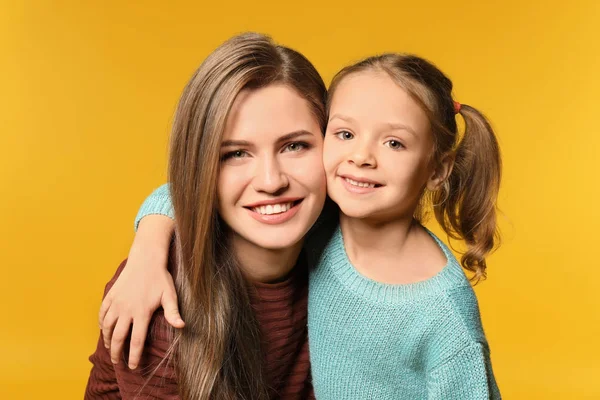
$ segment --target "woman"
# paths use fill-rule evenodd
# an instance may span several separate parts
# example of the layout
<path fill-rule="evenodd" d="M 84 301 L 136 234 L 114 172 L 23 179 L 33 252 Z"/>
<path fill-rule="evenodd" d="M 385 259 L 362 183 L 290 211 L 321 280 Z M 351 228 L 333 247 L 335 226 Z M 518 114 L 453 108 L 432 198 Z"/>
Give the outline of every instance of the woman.
<path fill-rule="evenodd" d="M 161 312 L 155 313 L 146 340 L 146 351 L 138 368 L 132 371 L 122 363 L 112 364 L 109 352 L 100 338 L 97 349 L 90 359 L 93 364 L 85 398 L 120 398 L 143 397 L 199 399 L 213 398 L 228 399 L 306 398 L 311 393 L 306 323 L 307 301 L 307 274 L 305 258 L 301 253 L 304 237 L 321 212 L 326 196 L 322 157 L 322 134 L 326 125 L 325 86 L 314 66 L 302 55 L 288 48 L 276 45 L 267 37 L 256 34 L 244 34 L 228 40 L 207 57 L 185 88 L 177 109 L 172 132 L 169 171 L 174 212 L 178 221 L 171 263 L 185 327 L 177 332 L 169 328 Z M 114 332 L 128 331 L 129 324 L 117 323 Z M 107 288 L 107 292 L 125 266 L 124 262 Z"/>

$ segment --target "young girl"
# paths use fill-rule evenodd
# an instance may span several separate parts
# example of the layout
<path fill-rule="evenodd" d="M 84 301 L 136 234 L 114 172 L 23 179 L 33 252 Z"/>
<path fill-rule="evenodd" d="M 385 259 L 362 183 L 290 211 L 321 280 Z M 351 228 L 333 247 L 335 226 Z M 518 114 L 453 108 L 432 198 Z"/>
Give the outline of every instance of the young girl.
<path fill-rule="evenodd" d="M 291 49 L 273 44 L 269 38 L 256 34 L 244 34 L 230 39 L 208 56 L 187 85 L 179 102 L 172 130 L 169 172 L 174 211 L 178 221 L 170 267 L 174 274 L 186 328 L 171 333 L 161 311 L 154 314 L 149 335 L 145 334 L 151 315 L 145 320 L 137 320 L 132 337 L 140 337 L 147 349 L 138 368 L 132 371 L 121 363 L 112 364 L 109 352 L 100 339 L 96 351 L 90 358 L 93 364 L 85 399 L 155 398 L 164 399 L 271 399 L 281 396 L 292 399 L 311 397 L 307 328 L 308 271 L 305 256 L 300 254 L 304 237 L 321 212 L 326 196 L 322 159 L 323 134 L 326 123 L 326 88 L 319 74 L 306 58 Z M 130 325 L 121 320 L 115 326 L 115 335 L 127 335 Z M 107 288 L 114 283 L 123 268 L 124 262 Z M 277 209 L 277 215 L 262 210 L 266 209 Z"/>
<path fill-rule="evenodd" d="M 322 226 L 310 239 L 306 248 L 318 257 L 310 276 L 308 327 L 313 384 L 317 399 L 500 399 L 491 366 L 489 349 L 482 327 L 476 298 L 462 267 L 471 272 L 474 280 L 484 279 L 486 272 L 485 258 L 496 244 L 496 200 L 499 187 L 501 163 L 497 142 L 489 123 L 475 108 L 453 101 L 451 81 L 433 65 L 418 56 L 387 54 L 366 59 L 339 72 L 330 86 L 328 108 L 329 115 L 323 155 L 329 197 L 340 207 L 339 224 L 331 231 Z M 467 248 L 459 264 L 448 247 L 420 224 L 428 206 L 432 206 L 438 222 L 450 237 L 464 240 Z M 136 292 L 127 297 L 122 289 L 103 305 L 101 321 L 108 333 L 117 315 L 137 314 L 136 306 L 125 307 L 127 312 L 114 311 L 111 321 L 102 320 L 104 312 L 123 303 L 123 299 L 140 297 Z M 168 188 L 163 187 L 142 206 L 141 217 L 168 208 Z M 135 272 L 122 287 L 131 292 L 144 272 L 142 267 L 132 267 Z M 459 135 L 456 119 L 457 113 L 464 119 L 465 131 Z M 164 270 L 164 266 L 151 261 L 146 271 Z M 154 292 L 156 298 L 169 290 L 167 284 Z M 152 241 L 134 245 L 146 249 Z M 154 230 L 152 225 L 143 225 L 144 231 Z M 154 232 L 155 238 L 166 234 Z"/>

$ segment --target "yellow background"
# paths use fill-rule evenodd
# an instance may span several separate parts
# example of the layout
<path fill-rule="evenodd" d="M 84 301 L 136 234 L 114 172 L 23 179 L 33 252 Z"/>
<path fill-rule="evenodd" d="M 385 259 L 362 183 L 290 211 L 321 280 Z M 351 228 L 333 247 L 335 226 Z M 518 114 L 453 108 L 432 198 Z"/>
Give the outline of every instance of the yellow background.
<path fill-rule="evenodd" d="M 2 264 L 0 351 L 0 398 L 81 399 L 90 367 L 87 357 L 94 350 L 98 332 L 96 320 L 103 286 L 127 252 L 133 236 L 132 221 L 143 198 L 165 180 L 169 126 L 178 96 L 193 70 L 211 50 L 234 33 L 255 29 L 299 50 L 313 61 L 328 82 L 339 67 L 364 56 L 389 50 L 415 52 L 436 62 L 454 81 L 458 100 L 486 111 L 497 130 L 504 157 L 504 178 L 500 197 L 505 244 L 489 261 L 489 279 L 476 288 L 489 341 L 497 380 L 506 399 L 569 399 L 600 398 L 600 266 L 596 236 L 600 222 L 598 96 L 600 89 L 600 2 L 595 0 L 562 2 L 536 1 L 394 1 L 392 7 L 368 0 L 357 7 L 348 2 L 222 1 L 206 4 L 195 0 L 172 5 L 164 1 L 55 1 L 3 2 L 0 11 L 0 245 Z"/>

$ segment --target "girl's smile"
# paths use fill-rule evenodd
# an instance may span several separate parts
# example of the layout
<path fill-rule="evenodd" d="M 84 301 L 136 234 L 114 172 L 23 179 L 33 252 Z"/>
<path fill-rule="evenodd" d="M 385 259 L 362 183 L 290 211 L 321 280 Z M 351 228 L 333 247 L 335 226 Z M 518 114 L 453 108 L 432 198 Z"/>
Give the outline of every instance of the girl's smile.
<path fill-rule="evenodd" d="M 372 193 L 383 186 L 382 184 L 376 181 L 370 179 L 358 177 L 351 175 L 345 174 L 343 175 L 339 175 L 340 180 L 341 179 L 344 186 L 350 193 L 357 194 L 365 194 Z"/>

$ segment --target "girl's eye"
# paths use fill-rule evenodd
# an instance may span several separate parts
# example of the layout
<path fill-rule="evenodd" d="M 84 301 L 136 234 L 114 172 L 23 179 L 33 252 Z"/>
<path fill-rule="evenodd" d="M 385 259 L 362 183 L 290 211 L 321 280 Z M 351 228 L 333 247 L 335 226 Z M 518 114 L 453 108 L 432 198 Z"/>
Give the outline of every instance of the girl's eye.
<path fill-rule="evenodd" d="M 404 145 L 400 142 L 397 140 L 388 140 L 383 144 L 390 148 L 394 150 L 398 150 L 404 148 Z"/>
<path fill-rule="evenodd" d="M 348 131 L 341 131 L 335 134 L 335 136 L 336 136 L 342 140 L 350 140 L 354 138 L 354 134 Z"/>
<path fill-rule="evenodd" d="M 230 159 L 240 159 L 248 156 L 248 152 L 241 150 L 236 150 L 224 154 L 221 158 L 222 162 Z"/>
<path fill-rule="evenodd" d="M 302 142 L 294 142 L 287 144 L 284 148 L 283 152 L 298 152 L 305 149 L 309 148 L 309 144 Z"/>

